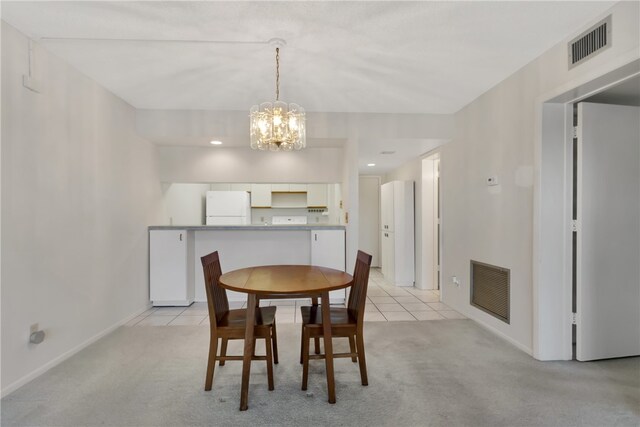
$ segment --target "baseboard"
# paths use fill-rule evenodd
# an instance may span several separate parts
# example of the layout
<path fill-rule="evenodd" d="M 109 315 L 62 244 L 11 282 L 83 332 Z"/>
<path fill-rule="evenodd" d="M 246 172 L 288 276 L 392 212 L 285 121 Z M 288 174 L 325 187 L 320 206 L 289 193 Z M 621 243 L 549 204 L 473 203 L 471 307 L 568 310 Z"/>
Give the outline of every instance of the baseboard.
<path fill-rule="evenodd" d="M 189 300 L 171 300 L 153 301 L 151 305 L 154 307 L 175 306 L 189 307 L 194 301 L 193 299 Z"/>
<path fill-rule="evenodd" d="M 118 328 L 151 308 L 151 304 L 149 304 L 144 308 L 139 310 L 100 332 L 87 340 L 69 350 L 26 375 L 1 390 L 0 394 L 0 398 L 4 398 L 11 393 L 64 361 Z"/>
<path fill-rule="evenodd" d="M 469 317 L 470 320 L 472 320 L 482 327 L 497 335 L 501 338 L 507 341 L 516 347 L 520 350 L 533 357 L 533 353 L 532 349 L 527 347 L 516 341 L 502 332 L 495 328 L 477 319 Z"/>

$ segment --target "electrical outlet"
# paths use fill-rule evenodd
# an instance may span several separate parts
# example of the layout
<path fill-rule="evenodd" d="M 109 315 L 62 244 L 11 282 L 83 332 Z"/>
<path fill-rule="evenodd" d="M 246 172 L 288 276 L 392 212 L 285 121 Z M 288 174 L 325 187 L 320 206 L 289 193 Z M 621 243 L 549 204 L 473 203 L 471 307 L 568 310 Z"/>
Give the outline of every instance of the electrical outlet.
<path fill-rule="evenodd" d="M 30 334 L 31 334 L 38 331 L 39 330 L 39 326 L 38 323 L 35 323 L 30 326 Z"/>

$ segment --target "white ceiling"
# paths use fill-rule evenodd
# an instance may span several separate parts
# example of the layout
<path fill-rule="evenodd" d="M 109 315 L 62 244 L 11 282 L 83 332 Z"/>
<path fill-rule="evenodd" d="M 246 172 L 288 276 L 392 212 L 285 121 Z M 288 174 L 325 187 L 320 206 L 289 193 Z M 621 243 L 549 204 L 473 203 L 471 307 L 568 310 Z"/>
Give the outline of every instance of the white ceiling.
<path fill-rule="evenodd" d="M 285 38 L 287 46 L 281 52 L 281 99 L 301 105 L 311 112 L 453 113 L 610 7 L 614 2 L 271 2 L 13 2 L 2 1 L 2 19 L 36 40 L 136 108 L 165 109 L 249 110 L 250 105 L 274 98 L 274 48 L 268 44 L 238 42 L 264 42 L 273 38 Z M 121 41 L 51 40 L 50 37 L 173 40 L 211 40 L 231 43 L 181 43 Z"/>

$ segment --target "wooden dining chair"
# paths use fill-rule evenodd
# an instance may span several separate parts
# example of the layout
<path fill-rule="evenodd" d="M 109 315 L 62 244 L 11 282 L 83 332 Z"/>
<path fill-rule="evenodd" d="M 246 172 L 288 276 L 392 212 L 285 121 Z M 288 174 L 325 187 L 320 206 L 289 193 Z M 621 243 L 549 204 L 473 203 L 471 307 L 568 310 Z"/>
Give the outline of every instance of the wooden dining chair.
<path fill-rule="evenodd" d="M 333 358 L 348 357 L 359 364 L 362 385 L 368 385 L 363 334 L 364 312 L 365 307 L 368 282 L 372 256 L 362 251 L 358 251 L 354 274 L 354 281 L 351 287 L 347 307 L 330 307 L 331 329 L 332 337 L 345 337 L 349 339 L 350 353 L 334 353 Z M 302 321 L 302 355 L 303 371 L 302 390 L 307 390 L 308 370 L 309 359 L 325 359 L 325 354 L 309 355 L 309 342 L 311 338 L 318 339 L 323 336 L 322 317 L 321 310 L 315 305 L 301 307 Z M 319 353 L 318 349 L 316 344 L 316 353 Z"/>
<path fill-rule="evenodd" d="M 215 364 L 218 360 L 220 367 L 224 365 L 226 360 L 243 360 L 243 356 L 230 356 L 226 354 L 228 340 L 244 339 L 245 335 L 246 315 L 246 309 L 236 309 L 230 310 L 225 289 L 218 285 L 221 274 L 221 269 L 218 252 L 216 251 L 201 258 L 204 274 L 210 325 L 210 343 L 206 376 L 205 381 L 205 392 L 212 389 Z M 256 339 L 265 339 L 266 356 L 255 356 L 255 350 L 251 360 L 266 360 L 267 365 L 268 385 L 268 390 L 274 390 L 273 369 L 272 362 L 277 363 L 277 340 L 275 316 L 276 306 L 256 307 L 254 335 Z M 221 339 L 220 356 L 217 355 L 218 339 Z"/>

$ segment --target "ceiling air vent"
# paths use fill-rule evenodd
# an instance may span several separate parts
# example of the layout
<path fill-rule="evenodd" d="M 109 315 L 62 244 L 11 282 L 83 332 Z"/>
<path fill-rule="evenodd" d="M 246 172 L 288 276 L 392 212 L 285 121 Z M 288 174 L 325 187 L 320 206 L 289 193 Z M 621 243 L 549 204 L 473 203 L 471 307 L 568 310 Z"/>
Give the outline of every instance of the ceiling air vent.
<path fill-rule="evenodd" d="M 385 155 L 390 155 L 395 154 L 395 151 L 381 151 L 380 154 Z"/>
<path fill-rule="evenodd" d="M 569 62 L 569 70 L 587 60 L 611 46 L 611 15 L 610 15 L 593 26 L 588 30 L 575 38 L 568 44 Z"/>

